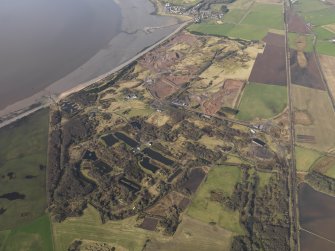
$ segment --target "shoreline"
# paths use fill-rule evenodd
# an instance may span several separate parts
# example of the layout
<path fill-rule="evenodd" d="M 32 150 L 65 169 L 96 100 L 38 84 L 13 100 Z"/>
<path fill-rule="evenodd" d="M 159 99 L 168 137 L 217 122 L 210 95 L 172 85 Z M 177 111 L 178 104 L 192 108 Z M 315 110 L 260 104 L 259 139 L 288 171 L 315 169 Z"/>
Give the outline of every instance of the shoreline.
<path fill-rule="evenodd" d="M 119 34 L 111 40 L 107 48 L 103 48 L 94 56 L 88 61 L 69 74 L 58 80 L 47 87 L 37 92 L 32 95 L 10 104 L 0 110 L 0 128 L 30 114 L 38 107 L 42 108 L 54 103 L 70 94 L 78 91 L 104 78 L 120 69 L 145 53 L 152 48 L 168 38 L 171 34 L 175 34 L 186 22 L 175 17 L 164 17 L 152 14 L 152 9 L 156 8 L 150 0 L 143 0 L 138 2 L 114 0 L 121 10 L 122 20 L 121 30 Z M 150 27 L 154 25 L 158 27 Z"/>
<path fill-rule="evenodd" d="M 192 20 L 189 20 L 182 23 L 177 24 L 178 26 L 174 31 L 164 37 L 160 40 L 146 48 L 145 48 L 134 56 L 125 62 L 114 68 L 108 72 L 88 81 L 79 84 L 74 87 L 62 92 L 58 95 L 43 96 L 41 100 L 32 104 L 27 107 L 8 114 L 0 118 L 0 128 L 5 127 L 23 118 L 30 115 L 39 110 L 48 107 L 54 103 L 58 103 L 61 100 L 72 94 L 80 91 L 106 78 L 112 74 L 118 71 L 137 60 L 145 54 L 152 50 L 166 41 L 182 30 L 192 22 Z M 40 105 L 37 104 L 40 103 Z"/>

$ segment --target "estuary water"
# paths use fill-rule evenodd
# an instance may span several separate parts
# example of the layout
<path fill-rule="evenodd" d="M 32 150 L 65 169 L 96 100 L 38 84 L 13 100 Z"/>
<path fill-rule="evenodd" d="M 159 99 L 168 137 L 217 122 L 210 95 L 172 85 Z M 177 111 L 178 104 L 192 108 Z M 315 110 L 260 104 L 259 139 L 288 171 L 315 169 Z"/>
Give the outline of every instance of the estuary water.
<path fill-rule="evenodd" d="M 148 0 L 14 0 L 0 0 L 0 116 L 22 109 L 46 96 L 57 95 L 80 84 L 97 77 L 111 70 L 134 56 L 143 49 L 158 41 L 178 27 L 178 19 L 153 15 L 154 7 Z M 150 30 L 146 27 L 156 27 Z"/>

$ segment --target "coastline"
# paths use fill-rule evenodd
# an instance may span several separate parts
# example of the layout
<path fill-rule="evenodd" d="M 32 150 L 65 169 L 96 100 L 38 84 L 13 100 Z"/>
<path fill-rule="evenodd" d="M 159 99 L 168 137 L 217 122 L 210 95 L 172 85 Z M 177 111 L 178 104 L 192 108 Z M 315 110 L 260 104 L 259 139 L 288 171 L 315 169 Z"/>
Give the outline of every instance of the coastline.
<path fill-rule="evenodd" d="M 4 127 L 43 108 L 49 107 L 52 103 L 56 103 L 62 99 L 91 85 L 104 79 L 110 75 L 116 72 L 135 61 L 139 58 L 145 54 L 170 38 L 183 29 L 193 21 L 190 20 L 180 23 L 181 20 L 176 18 L 179 21 L 175 24 L 171 24 L 166 26 L 158 27 L 151 27 L 158 30 L 168 28 L 173 29 L 160 39 L 143 48 L 137 52 L 129 59 L 125 60 L 120 64 L 119 64 L 111 70 L 87 81 L 81 82 L 77 84 L 70 88 L 66 88 L 58 93 L 52 93 L 48 88 L 26 99 L 24 99 L 0 111 L 0 128 Z M 114 1 L 118 4 L 120 4 L 118 0 Z M 144 31 L 139 32 L 146 33 L 145 29 Z M 57 82 L 54 84 L 50 86 L 52 86 L 57 84 Z M 150 28 L 149 26 L 144 28 Z M 153 3 L 149 1 L 151 4 Z M 150 31 L 147 33 L 151 33 Z"/>

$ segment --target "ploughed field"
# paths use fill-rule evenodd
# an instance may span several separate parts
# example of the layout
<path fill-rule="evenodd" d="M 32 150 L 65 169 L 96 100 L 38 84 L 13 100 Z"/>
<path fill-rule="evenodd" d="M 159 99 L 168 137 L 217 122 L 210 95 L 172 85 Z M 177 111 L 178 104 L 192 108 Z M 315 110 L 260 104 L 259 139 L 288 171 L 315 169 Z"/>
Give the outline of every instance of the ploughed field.
<path fill-rule="evenodd" d="M 335 219 L 334 217 L 335 201 L 334 197 L 321 193 L 315 190 L 307 184 L 304 183 L 299 186 L 299 201 L 300 221 L 300 225 L 303 229 L 301 233 L 302 250 L 312 250 L 317 247 L 323 250 L 334 250 L 335 246 L 332 242 L 334 242 L 334 238 L 333 229 Z M 324 238 L 329 240 L 322 239 Z"/>

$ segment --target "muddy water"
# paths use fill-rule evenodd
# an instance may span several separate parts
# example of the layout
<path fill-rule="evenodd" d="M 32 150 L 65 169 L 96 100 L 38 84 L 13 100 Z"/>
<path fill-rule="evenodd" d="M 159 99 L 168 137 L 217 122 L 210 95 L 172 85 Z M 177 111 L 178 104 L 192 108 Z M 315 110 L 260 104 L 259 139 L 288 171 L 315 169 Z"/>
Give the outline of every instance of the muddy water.
<path fill-rule="evenodd" d="M 108 45 L 109 41 L 121 31 L 121 13 L 117 4 L 110 0 L 26 0 L 22 1 L 12 0 L 0 0 L 0 32 L 1 36 L 0 43 L 0 110 L 7 104 L 30 95 L 68 74 L 94 56 L 99 50 Z"/>
<path fill-rule="evenodd" d="M 299 201 L 300 223 L 301 227 L 318 235 L 322 236 L 335 242 L 335 237 L 334 232 L 335 228 L 335 197 L 329 196 L 314 190 L 313 188 L 306 184 L 302 184 L 299 188 Z M 301 243 L 302 251 L 319 250 L 335 250 L 335 245 L 333 244 L 303 231 L 301 231 Z M 313 247 L 318 247 L 321 249 L 313 249 Z M 330 245 L 331 249 L 328 249 Z M 324 249 L 321 248 L 324 246 Z"/>
<path fill-rule="evenodd" d="M 136 55 L 140 51 L 158 41 L 178 27 L 178 22 L 175 18 L 161 17 L 150 14 L 155 10 L 149 0 L 23 0 L 0 0 L 0 117 L 24 108 L 38 101 L 43 101 L 44 96 L 57 95 L 78 85 L 84 83 L 110 71 L 114 68 Z M 161 27 L 148 33 L 146 27 Z"/>

